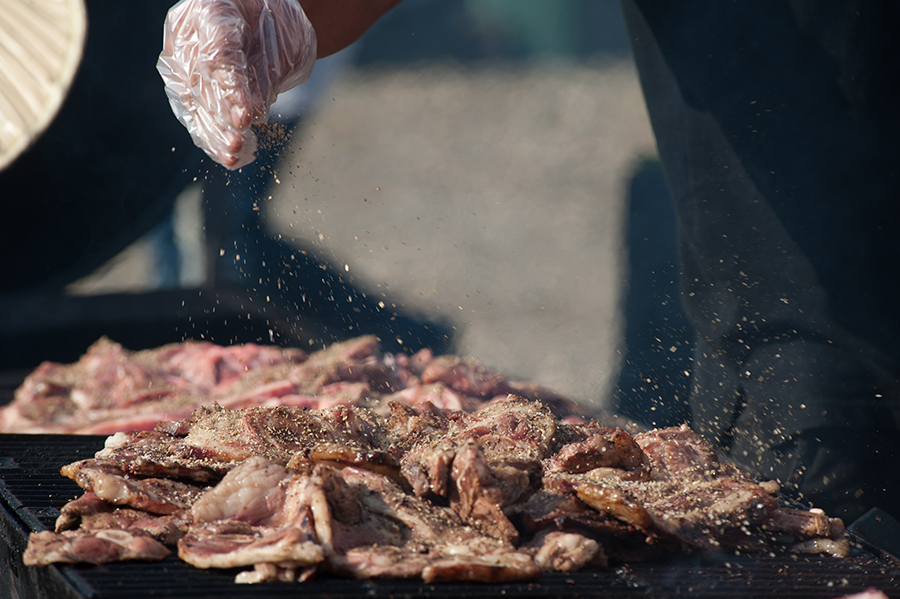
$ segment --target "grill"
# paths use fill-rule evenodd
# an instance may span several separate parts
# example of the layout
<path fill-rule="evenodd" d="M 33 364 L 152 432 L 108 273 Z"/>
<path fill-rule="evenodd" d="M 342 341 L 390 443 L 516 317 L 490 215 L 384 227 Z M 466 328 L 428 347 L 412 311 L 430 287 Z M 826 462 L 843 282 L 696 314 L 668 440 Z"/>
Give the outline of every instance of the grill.
<path fill-rule="evenodd" d="M 429 585 L 412 581 L 356 581 L 326 577 L 304 584 L 233 585 L 235 570 L 202 571 L 193 568 L 172 557 L 157 563 L 125 563 L 97 566 L 27 568 L 20 562 L 29 532 L 52 528 L 61 506 L 82 493 L 76 484 L 58 474 L 60 465 L 91 456 L 102 447 L 104 436 L 0 435 L 0 555 L 6 566 L 0 574 L 0 591 L 14 597 L 101 598 L 210 597 L 325 598 L 351 597 L 386 598 L 571 597 L 675 597 L 689 594 L 695 597 L 812 597 L 833 598 L 874 587 L 900 596 L 900 566 L 892 558 L 859 541 L 847 560 L 805 555 L 774 556 L 703 554 L 674 558 L 664 562 L 636 563 L 600 571 L 546 575 L 535 583 L 477 584 L 451 583 Z"/>

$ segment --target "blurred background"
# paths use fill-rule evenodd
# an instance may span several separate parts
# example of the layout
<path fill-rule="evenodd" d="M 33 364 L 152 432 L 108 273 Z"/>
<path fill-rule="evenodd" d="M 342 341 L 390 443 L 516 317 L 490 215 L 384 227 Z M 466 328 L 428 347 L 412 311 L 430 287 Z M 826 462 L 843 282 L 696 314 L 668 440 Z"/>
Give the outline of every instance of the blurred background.
<path fill-rule="evenodd" d="M 92 132 L 115 111 L 131 111 L 129 130 L 116 129 L 125 149 L 100 142 L 85 154 L 92 165 L 115 159 L 117 166 L 86 178 L 83 167 L 72 174 L 53 174 L 67 160 L 36 144 L 14 180 L 0 172 L 4 195 L 39 195 L 50 204 L 62 193 L 78 219 L 101 194 L 119 202 L 90 214 L 90 225 L 70 220 L 53 225 L 65 229 L 90 226 L 118 214 L 122 222 L 79 249 L 54 248 L 38 259 L 45 265 L 65 252 L 71 259 L 39 276 L 23 276 L 3 289 L 3 358 L 6 371 L 25 372 L 43 359 L 74 360 L 102 333 L 134 350 L 192 337 L 226 343 L 253 341 L 314 348 L 363 333 L 376 333 L 388 351 L 414 351 L 422 346 L 477 359 L 513 378 L 537 382 L 573 399 L 663 427 L 686 419 L 685 395 L 690 372 L 690 335 L 678 298 L 674 220 L 617 0 L 406 0 L 349 49 L 318 63 L 309 83 L 281 97 L 264 132 L 258 161 L 233 174 L 196 153 L 186 132 L 174 131 L 156 146 L 141 143 L 152 127 L 149 112 L 175 125 L 154 66 L 166 3 L 152 3 L 152 15 L 117 15 L 99 2 L 88 2 L 89 37 L 79 84 L 46 137 L 89 124 Z M 116 23 L 129 18 L 147 32 L 144 52 L 130 65 L 151 109 L 132 101 L 96 103 L 97 92 L 79 94 L 79 87 L 94 85 L 116 67 L 103 62 Z M 17 217 L 17 235 L 53 239 L 52 227 L 21 230 L 35 215 Z M 7 263 L 28 261 L 35 251 L 18 242 L 4 251 Z M 66 191 L 22 189 L 53 176 L 65 178 Z M 134 172 L 148 173 L 156 185 L 134 195 Z M 92 184 L 120 176 L 119 187 L 92 192 Z M 137 216 L 123 218 L 125 197 Z M 109 92 L 135 98 L 124 86 Z"/>

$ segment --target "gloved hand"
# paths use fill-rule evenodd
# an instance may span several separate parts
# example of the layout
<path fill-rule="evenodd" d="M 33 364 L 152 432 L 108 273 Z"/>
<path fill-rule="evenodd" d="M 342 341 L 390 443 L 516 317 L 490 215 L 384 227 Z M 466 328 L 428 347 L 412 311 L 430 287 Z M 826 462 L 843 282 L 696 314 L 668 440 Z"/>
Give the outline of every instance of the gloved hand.
<path fill-rule="evenodd" d="M 216 161 L 230 169 L 237 169 L 253 161 L 257 145 L 251 124 L 264 123 L 278 94 L 307 81 L 316 60 L 316 34 L 297 0 L 182 0 L 169 10 L 164 29 L 164 46 L 157 65 L 174 113 L 187 129 L 195 143 Z"/>

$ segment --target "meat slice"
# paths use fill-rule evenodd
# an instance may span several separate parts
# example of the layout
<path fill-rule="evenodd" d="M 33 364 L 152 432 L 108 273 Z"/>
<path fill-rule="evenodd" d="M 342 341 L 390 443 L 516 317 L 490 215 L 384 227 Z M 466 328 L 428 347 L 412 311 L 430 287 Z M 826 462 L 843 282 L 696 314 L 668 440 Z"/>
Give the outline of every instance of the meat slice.
<path fill-rule="evenodd" d="M 413 385 L 388 395 L 383 399 L 390 403 L 399 403 L 411 405 L 431 404 L 443 410 L 459 410 L 471 412 L 479 408 L 484 402 L 477 398 L 471 398 L 441 383 L 429 384 Z"/>
<path fill-rule="evenodd" d="M 372 543 L 350 548 L 346 552 L 332 556 L 329 560 L 329 569 L 333 572 L 343 576 L 361 579 L 396 578 L 404 579 L 421 577 L 425 568 L 435 561 L 434 557 L 427 553 L 420 553 L 407 547 Z"/>
<path fill-rule="evenodd" d="M 642 533 L 635 535 L 635 528 L 605 512 L 593 509 L 577 497 L 568 485 L 563 492 L 557 492 L 544 488 L 533 495 L 526 501 L 512 506 L 505 511 L 517 528 L 526 533 L 532 533 L 550 530 L 567 530 L 571 529 L 589 531 L 603 537 L 616 537 L 621 538 L 634 537 L 642 541 L 646 535 Z"/>
<path fill-rule="evenodd" d="M 658 479 L 650 478 L 640 472 L 601 467 L 583 474 L 556 473 L 545 476 L 544 487 L 561 494 L 571 493 L 584 503 L 599 512 L 622 522 L 653 537 L 679 540 L 688 546 L 702 548 L 728 548 L 728 540 L 739 541 L 739 537 L 731 533 L 743 526 L 759 526 L 778 503 L 760 487 L 750 481 L 723 477 L 709 481 Z"/>
<path fill-rule="evenodd" d="M 534 559 L 535 563 L 545 571 L 571 572 L 579 570 L 590 564 L 599 567 L 606 567 L 608 563 L 602 547 L 597 541 L 582 534 L 572 532 L 552 531 L 544 531 L 532 541 L 532 545 L 538 547 Z"/>
<path fill-rule="evenodd" d="M 128 508 L 115 508 L 112 512 L 92 514 L 83 518 L 78 530 L 89 533 L 102 530 L 121 530 L 137 534 L 142 533 L 153 538 L 168 547 L 174 546 L 181 537 L 187 532 L 190 521 L 189 513 L 185 511 L 159 516 Z"/>
<path fill-rule="evenodd" d="M 213 395 L 219 390 L 230 387 L 234 382 L 246 377 L 248 372 L 255 372 L 286 364 L 301 364 L 307 360 L 307 353 L 295 348 L 286 349 L 249 344 L 230 346 L 219 346 L 211 343 L 195 341 L 183 344 L 171 344 L 155 351 L 159 355 L 154 357 L 153 352 L 138 352 L 135 356 L 136 360 L 146 363 L 163 363 L 162 368 L 170 378 L 185 382 L 194 387 L 202 394 Z"/>
<path fill-rule="evenodd" d="M 686 487 L 674 489 L 666 495 L 643 503 L 658 529 L 674 536 L 691 546 L 704 549 L 751 550 L 759 551 L 771 548 L 773 539 L 763 528 L 778 507 L 777 501 L 758 485 L 750 480 L 729 477 L 722 477 L 709 481 L 701 481 Z M 758 534 L 746 534 L 755 530 Z"/>
<path fill-rule="evenodd" d="M 407 454 L 412 447 L 436 440 L 445 435 L 454 421 L 452 417 L 454 413 L 429 402 L 413 405 L 396 402 L 388 403 L 389 414 L 385 418 L 385 425 L 387 433 L 391 440 L 391 450 L 397 458 Z"/>
<path fill-rule="evenodd" d="M 601 513 L 607 514 L 639 530 L 646 532 L 652 532 L 654 522 L 652 516 L 642 504 L 639 498 L 643 498 L 629 483 L 630 481 L 610 476 L 605 476 L 600 480 L 588 478 L 577 481 L 573 485 L 578 498 L 587 505 Z"/>
<path fill-rule="evenodd" d="M 323 444 L 338 444 L 363 450 L 377 449 L 382 442 L 380 425 L 374 421 L 374 416 L 363 408 L 337 407 L 326 410 L 310 411 L 295 407 L 283 406 L 272 408 L 249 408 L 245 410 L 228 410 L 219 406 L 210 406 L 199 409 L 199 416 L 195 415 L 189 431 L 182 441 L 184 445 L 199 448 L 220 459 L 235 462 L 259 455 L 283 464 L 288 463 L 295 454 L 306 451 Z"/>
<path fill-rule="evenodd" d="M 500 548 L 485 548 L 475 544 L 474 551 L 461 552 L 443 557 L 438 557 L 431 551 L 421 554 L 407 548 L 390 546 L 374 546 L 354 548 L 343 555 L 331 561 L 336 572 L 358 578 L 410 578 L 421 577 L 425 583 L 449 582 L 454 581 L 496 583 L 532 580 L 540 576 L 541 571 L 528 553 Z"/>
<path fill-rule="evenodd" d="M 550 446 L 556 430 L 556 419 L 547 407 L 540 403 L 513 396 L 501 401 L 496 401 L 466 417 L 458 424 L 459 432 L 452 436 L 458 442 L 471 440 L 477 443 L 504 497 L 504 506 L 531 494 L 540 484 L 542 461 L 550 455 Z"/>
<path fill-rule="evenodd" d="M 82 519 L 91 515 L 110 512 L 117 508 L 116 506 L 97 497 L 94 493 L 87 491 L 82 496 L 71 501 L 60 509 L 60 515 L 57 519 L 55 525 L 56 532 L 73 529 L 77 528 L 81 523 Z"/>
<path fill-rule="evenodd" d="M 447 498 L 451 507 L 464 522 L 487 534 L 511 543 L 518 542 L 518 532 L 503 513 L 503 508 L 534 492 L 540 483 L 541 459 L 547 456 L 555 430 L 555 417 L 541 404 L 510 396 L 507 400 L 494 402 L 470 415 L 458 414 L 441 417 L 431 414 L 426 417 L 413 415 L 411 410 L 395 409 L 392 418 L 410 417 L 406 422 L 407 439 L 414 433 L 416 438 L 401 461 L 401 472 L 417 496 L 425 498 Z"/>
<path fill-rule="evenodd" d="M 687 547 L 712 550 L 765 551 L 809 538 L 831 538 L 831 523 L 826 519 L 819 521 L 809 517 L 792 519 L 772 494 L 778 486 L 756 483 L 731 464 L 720 463 L 712 446 L 685 426 L 636 434 L 633 441 L 647 456 L 641 460 L 635 460 L 630 464 L 643 463 L 641 469 L 629 470 L 624 462 L 615 467 L 608 465 L 582 471 L 600 463 L 578 453 L 575 449 L 605 447 L 592 442 L 597 436 L 563 446 L 558 454 L 545 462 L 544 488 L 561 495 L 572 494 L 595 510 L 665 542 L 676 541 Z M 842 537 L 842 531 L 836 531 L 836 537 Z M 629 445 L 622 441 L 621 448 Z"/>
<path fill-rule="evenodd" d="M 649 460 L 641 448 L 629 434 L 621 430 L 605 429 L 594 434 L 586 439 L 567 444 L 560 449 L 558 453 L 545 463 L 545 473 L 563 472 L 580 473 L 603 467 L 633 470 L 649 467 Z"/>
<path fill-rule="evenodd" d="M 492 582 L 533 579 L 541 572 L 528 553 L 516 550 L 512 544 L 485 535 L 470 527 L 461 524 L 457 516 L 451 511 L 406 494 L 387 478 L 368 471 L 354 468 L 345 468 L 340 472 L 347 484 L 356 490 L 362 511 L 356 529 L 371 527 L 374 534 L 384 528 L 383 540 L 374 545 L 360 546 L 331 556 L 328 561 L 329 569 L 343 575 L 361 578 L 399 577 L 404 578 L 420 576 L 427 582 L 451 580 L 466 580 Z"/>
<path fill-rule="evenodd" d="M 259 563 L 285 564 L 294 567 L 305 567 L 320 563 L 324 558 L 324 549 L 312 539 L 308 512 L 303 512 L 304 519 L 295 526 L 272 529 L 256 529 L 251 532 L 235 533 L 230 534 L 214 528 L 210 529 L 197 528 L 192 530 L 178 541 L 178 554 L 181 559 L 195 567 L 203 569 L 216 568 L 232 568 L 250 566 Z"/>
<path fill-rule="evenodd" d="M 169 514 L 189 508 L 203 491 L 196 486 L 165 478 L 155 478 L 137 479 L 128 477 L 116 464 L 95 460 L 84 460 L 61 468 L 61 473 L 72 479 L 80 486 L 102 500 L 118 506 L 128 506 L 155 514 Z"/>
<path fill-rule="evenodd" d="M 684 424 L 679 427 L 659 429 L 635 435 L 634 440 L 649 458 L 653 475 L 658 478 L 689 480 L 698 479 L 707 480 L 718 474 L 721 466 L 714 447 Z"/>
<path fill-rule="evenodd" d="M 462 521 L 495 538 L 501 539 L 514 545 L 518 543 L 519 533 L 503 512 L 502 508 L 506 503 L 503 492 L 487 464 L 478 444 L 471 440 L 459 450 L 453 460 L 451 477 L 454 483 L 450 496 L 450 506 L 460 517 Z"/>
<path fill-rule="evenodd" d="M 181 536 L 185 533 L 190 522 L 189 511 L 177 511 L 167 515 L 159 516 L 135 509 L 118 507 L 99 498 L 88 490 L 81 498 L 73 500 L 61 508 L 61 514 L 57 519 L 54 531 L 58 533 L 69 530 L 77 530 L 90 533 L 101 530 L 123 530 L 138 534 L 144 533 L 168 546 L 174 545 Z"/>
<path fill-rule="evenodd" d="M 178 553 L 180 558 L 198 568 L 229 568 L 249 566 L 259 563 L 269 563 L 292 567 L 307 567 L 323 561 L 327 550 L 318 541 L 314 512 L 315 506 L 310 502 L 308 488 L 310 477 L 306 475 L 290 475 L 279 465 L 259 457 L 246 461 L 232 471 L 192 509 L 193 523 L 188 532 L 178 541 Z"/>
<path fill-rule="evenodd" d="M 318 573 L 319 568 L 315 566 L 306 567 L 286 566 L 281 566 L 266 562 L 259 562 L 254 565 L 254 570 L 241 572 L 235 576 L 235 583 L 242 584 L 250 584 L 264 582 L 308 582 Z"/>
<path fill-rule="evenodd" d="M 829 519 L 821 509 L 802 510 L 783 507 L 774 511 L 767 525 L 773 530 L 792 533 L 798 536 L 807 538 L 816 537 L 830 537 L 834 532 L 843 533 L 843 522 L 839 519 Z"/>
<path fill-rule="evenodd" d="M 225 456 L 217 454 L 209 448 L 185 443 L 184 438 L 193 421 L 192 417 L 184 422 L 167 423 L 158 430 L 127 434 L 119 433 L 107 439 L 106 446 L 91 459 L 76 464 L 103 465 L 116 468 L 129 475 L 140 477 L 163 477 L 179 480 L 189 480 L 200 484 L 219 481 L 235 464 Z M 207 411 L 201 408 L 195 416 L 201 416 Z M 71 472 L 74 464 L 65 468 Z M 72 477 L 64 471 L 65 476 Z"/>
<path fill-rule="evenodd" d="M 239 462 L 254 456 L 260 456 L 285 465 L 296 455 L 327 445 L 339 445 L 357 453 L 378 452 L 382 444 L 389 445 L 382 425 L 368 409 L 342 406 L 326 410 L 311 411 L 289 406 L 235 410 L 213 405 L 199 408 L 188 418 L 181 421 L 160 423 L 155 430 L 129 435 L 115 436 L 95 458 L 67 467 L 65 475 L 70 476 L 86 466 L 117 469 L 126 474 L 139 477 L 166 477 L 203 483 L 218 481 Z"/>
<path fill-rule="evenodd" d="M 838 557 L 846 557 L 850 551 L 849 542 L 845 534 L 845 527 L 843 521 L 838 518 L 828 518 L 821 509 L 815 508 L 808 510 L 801 510 L 784 507 L 780 507 L 771 514 L 766 524 L 766 528 L 772 533 L 781 537 L 780 541 L 789 546 L 791 551 L 802 553 L 825 553 Z"/>
<path fill-rule="evenodd" d="M 212 489 L 202 495 L 191 507 L 191 516 L 194 523 L 210 522 L 227 518 L 239 520 L 253 524 L 265 524 L 282 508 L 285 496 L 282 486 L 291 476 L 285 468 L 262 457 L 254 456 L 246 460 L 232 470 Z"/>
<path fill-rule="evenodd" d="M 507 384 L 504 377 L 474 360 L 467 360 L 453 356 L 441 356 L 431 360 L 423 370 L 421 376 L 423 384 L 443 383 L 453 389 L 469 395 L 474 395 L 489 399 L 501 395 L 505 396 L 513 391 Z"/>
<path fill-rule="evenodd" d="M 540 460 L 548 457 L 551 441 L 556 430 L 556 419 L 550 410 L 541 403 L 510 395 L 504 400 L 492 402 L 471 415 L 466 415 L 458 420 L 454 438 L 460 441 L 471 439 L 479 441 L 488 459 L 492 459 L 495 452 L 498 459 L 520 458 L 526 460 L 535 459 Z M 502 439 L 494 452 L 492 443 Z"/>
<path fill-rule="evenodd" d="M 494 402 L 469 415 L 458 412 L 442 421 L 434 417 L 429 423 L 431 433 L 419 435 L 401 460 L 401 471 L 417 494 L 422 497 L 430 495 L 446 497 L 452 486 L 446 478 L 452 475 L 450 467 L 459 449 L 472 441 L 476 444 L 504 496 L 503 503 L 509 503 L 531 493 L 539 483 L 542 459 L 548 455 L 556 424 L 552 413 L 539 403 L 511 396 L 505 400 Z"/>
<path fill-rule="evenodd" d="M 100 564 L 130 560 L 159 561 L 170 555 L 171 551 L 159 542 L 144 534 L 138 534 L 122 530 L 99 530 L 94 532 L 68 531 L 57 533 L 46 531 L 30 534 L 29 543 L 23 555 L 23 562 L 28 566 L 41 566 L 56 563 L 81 563 Z"/>
<path fill-rule="evenodd" d="M 406 481 L 401 474 L 400 466 L 391 453 L 378 449 L 369 449 L 347 446 L 334 443 L 323 443 L 315 446 L 306 451 L 297 454 L 287 466 L 292 467 L 304 461 L 309 461 L 333 465 L 337 467 L 354 466 L 370 470 L 389 477 L 399 484 L 404 485 Z"/>
<path fill-rule="evenodd" d="M 422 443 L 407 453 L 401 461 L 401 473 L 418 497 L 428 498 L 447 497 L 449 492 L 451 467 L 457 452 L 457 443 L 451 440 L 444 439 L 433 444 Z"/>
<path fill-rule="evenodd" d="M 233 385 L 251 372 L 276 368 L 283 365 L 302 363 L 307 355 L 299 349 L 285 349 L 248 344 L 240 346 L 222 347 L 206 342 L 189 342 L 167 345 L 156 349 L 132 352 L 105 337 L 92 345 L 78 362 L 68 365 L 45 362 L 32 373 L 16 391 L 14 401 L 0 410 L 0 431 L 96 434 L 141 428 L 151 428 L 159 419 L 184 417 L 204 401 L 224 393 Z M 118 428 L 111 426 L 109 422 L 118 422 Z"/>
<path fill-rule="evenodd" d="M 411 498 L 389 478 L 365 469 L 346 467 L 341 470 L 309 461 L 297 475 L 264 458 L 258 457 L 244 461 L 193 505 L 194 524 L 178 544 L 180 558 L 200 568 L 227 568 L 254 565 L 254 572 L 241 575 L 240 581 L 268 580 L 274 577 L 289 577 L 326 559 L 328 568 L 346 575 L 372 577 L 405 577 L 422 576 L 430 580 L 441 580 L 448 576 L 467 577 L 474 580 L 507 580 L 533 578 L 539 571 L 528 554 L 515 551 L 511 544 L 503 543 L 461 525 L 453 512 Z M 275 568 L 258 564 L 274 564 Z"/>

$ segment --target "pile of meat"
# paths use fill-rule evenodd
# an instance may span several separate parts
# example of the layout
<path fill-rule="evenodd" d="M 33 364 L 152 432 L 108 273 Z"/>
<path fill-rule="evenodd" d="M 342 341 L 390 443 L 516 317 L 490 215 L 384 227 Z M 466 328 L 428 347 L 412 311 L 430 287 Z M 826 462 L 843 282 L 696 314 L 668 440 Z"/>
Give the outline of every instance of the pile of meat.
<path fill-rule="evenodd" d="M 61 471 L 85 489 L 84 495 L 63 507 L 55 532 L 33 533 L 23 559 L 28 566 L 65 562 L 102 563 L 127 559 L 160 560 L 175 550 L 180 558 L 198 568 L 244 568 L 236 582 L 305 581 L 321 573 L 360 578 L 420 578 L 427 582 L 455 580 L 495 582 L 534 579 L 545 571 L 570 571 L 683 550 L 824 552 L 843 557 L 849 551 L 842 522 L 816 510 L 797 510 L 779 506 L 776 483 L 755 483 L 730 464 L 719 461 L 712 447 L 685 426 L 634 434 L 588 421 L 562 422 L 542 403 L 510 395 L 473 413 L 441 409 L 429 402 L 412 405 L 392 401 L 385 416 L 365 407 L 341 406 L 316 410 L 287 406 L 234 410 L 219 406 L 200 407 L 188 419 L 161 423 L 152 431 L 113 434 L 96 457 L 65 466 Z"/>
<path fill-rule="evenodd" d="M 535 385 L 512 382 L 479 363 L 452 356 L 435 356 L 428 348 L 411 355 L 382 353 L 375 337 L 363 336 L 308 354 L 300 350 L 250 344 L 224 347 L 207 342 L 189 341 L 134 353 L 107 339 L 98 340 L 76 364 L 42 363 L 16 391 L 14 401 L 0 410 L 0 432 L 84 434 L 110 434 L 121 431 L 151 430 L 159 420 L 186 419 L 197 407 L 214 403 L 232 409 L 260 406 L 287 405 L 317 409 L 339 405 L 384 406 L 392 400 L 413 404 L 429 401 L 440 408 L 472 411 L 492 399 L 512 393 L 549 403 L 560 416 L 580 410 L 577 405 Z"/>

